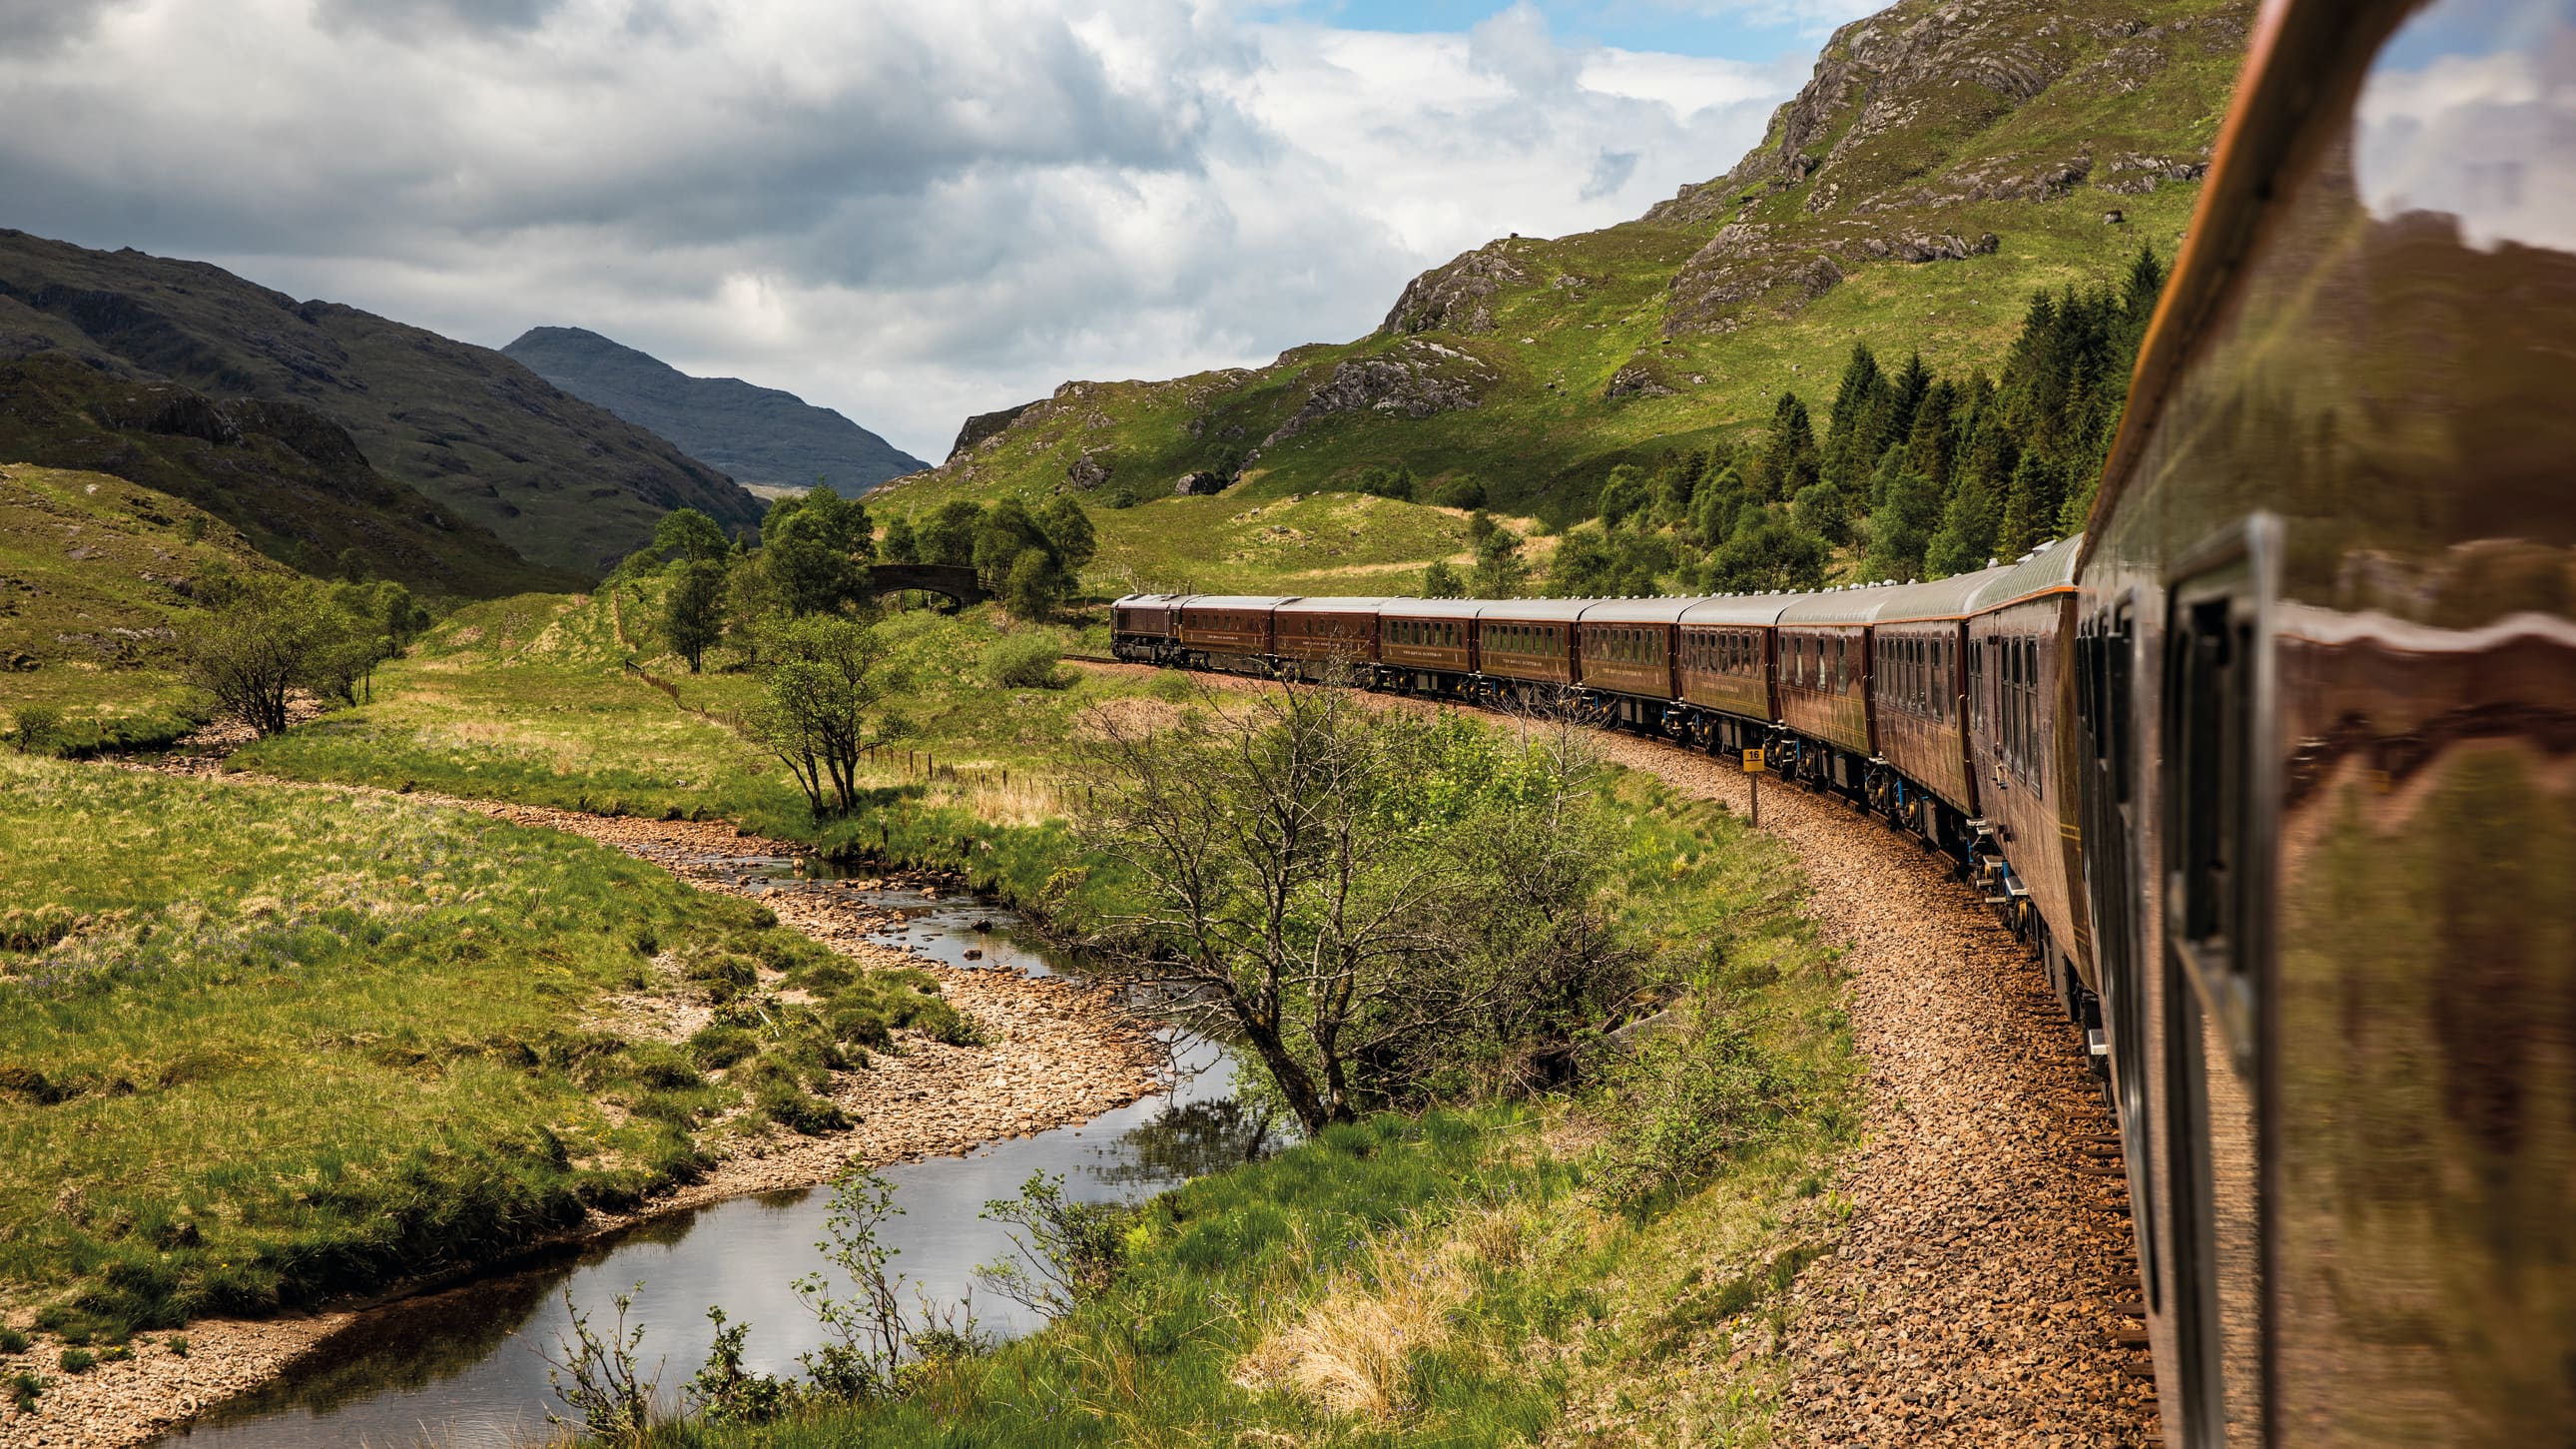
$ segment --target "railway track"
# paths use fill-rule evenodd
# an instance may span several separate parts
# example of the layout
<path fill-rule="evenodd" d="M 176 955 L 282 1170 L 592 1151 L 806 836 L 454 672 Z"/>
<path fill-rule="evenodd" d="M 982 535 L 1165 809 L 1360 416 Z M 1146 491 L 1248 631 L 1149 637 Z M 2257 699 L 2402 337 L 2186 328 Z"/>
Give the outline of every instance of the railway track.
<path fill-rule="evenodd" d="M 1938 856 L 1830 795 L 1774 786 L 1763 803 L 1763 824 L 1802 861 L 1814 886 L 1810 908 L 1853 972 L 1847 1000 L 1856 1043 L 1869 1066 L 1865 1138 L 1834 1183 L 1855 1208 L 1836 1248 L 1796 1282 L 1782 1430 L 1790 1443 L 2114 1446 L 2155 1443 L 2160 1435 L 2114 1122 L 2068 1021 L 2034 961 Z M 1605 757 L 1743 813 L 1749 792 L 1742 773 L 1706 755 L 1607 730 L 1598 734 Z"/>

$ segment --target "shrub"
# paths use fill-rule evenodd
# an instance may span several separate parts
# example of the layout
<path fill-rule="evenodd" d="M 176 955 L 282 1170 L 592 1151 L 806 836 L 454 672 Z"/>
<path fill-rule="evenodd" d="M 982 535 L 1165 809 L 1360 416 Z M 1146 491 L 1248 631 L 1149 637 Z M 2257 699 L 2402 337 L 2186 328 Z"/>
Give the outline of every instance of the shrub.
<path fill-rule="evenodd" d="M 783 1080 L 772 1080 L 763 1084 L 755 1098 L 755 1104 L 770 1120 L 803 1135 L 815 1136 L 845 1130 L 851 1125 L 850 1119 L 833 1103 L 812 1095 Z"/>
<path fill-rule="evenodd" d="M 17 1411 L 22 1414 L 32 1413 L 45 1386 L 44 1381 L 33 1373 L 21 1370 L 12 1375 L 8 1382 L 10 1400 Z"/>
<path fill-rule="evenodd" d="M 87 1372 L 94 1367 L 97 1361 L 96 1355 L 84 1348 L 65 1348 L 60 1354 L 59 1365 L 63 1372 L 76 1375 Z"/>
<path fill-rule="evenodd" d="M 16 1354 L 24 1353 L 31 1343 L 26 1334 L 16 1328 L 0 1327 L 0 1353 Z"/>
<path fill-rule="evenodd" d="M 10 741 L 19 752 L 34 755 L 54 755 L 66 744 L 61 710 L 48 706 L 28 704 L 19 706 L 14 711 L 14 727 Z"/>
<path fill-rule="evenodd" d="M 168 1352 L 177 1357 L 187 1357 L 190 1350 L 190 1341 L 184 1334 L 171 1334 L 164 1341 Z"/>
<path fill-rule="evenodd" d="M 757 1050 L 757 1040 L 751 1032 L 739 1027 L 723 1025 L 710 1025 L 701 1029 L 687 1040 L 686 1049 L 699 1066 L 710 1071 L 729 1068 L 749 1057 Z"/>
<path fill-rule="evenodd" d="M 1454 477 L 1439 484 L 1431 494 L 1430 501 L 1439 506 L 1471 510 L 1484 507 L 1489 499 L 1482 483 L 1471 477 Z"/>
<path fill-rule="evenodd" d="M 1006 688 L 1066 688 L 1075 681 L 1072 673 L 1061 668 L 1062 650 L 1052 638 L 1031 630 L 1002 637 L 986 650 L 983 663 L 995 685 Z"/>

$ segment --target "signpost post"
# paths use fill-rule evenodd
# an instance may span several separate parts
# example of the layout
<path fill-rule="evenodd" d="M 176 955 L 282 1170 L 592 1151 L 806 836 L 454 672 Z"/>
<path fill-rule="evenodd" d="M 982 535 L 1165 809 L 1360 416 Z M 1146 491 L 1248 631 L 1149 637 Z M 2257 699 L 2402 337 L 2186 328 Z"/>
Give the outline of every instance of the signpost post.
<path fill-rule="evenodd" d="M 1751 792 L 1750 824 L 1757 829 L 1759 825 L 1759 780 L 1764 770 L 1764 751 L 1760 748 L 1750 748 L 1743 752 L 1742 767 L 1748 778 L 1748 785 Z"/>

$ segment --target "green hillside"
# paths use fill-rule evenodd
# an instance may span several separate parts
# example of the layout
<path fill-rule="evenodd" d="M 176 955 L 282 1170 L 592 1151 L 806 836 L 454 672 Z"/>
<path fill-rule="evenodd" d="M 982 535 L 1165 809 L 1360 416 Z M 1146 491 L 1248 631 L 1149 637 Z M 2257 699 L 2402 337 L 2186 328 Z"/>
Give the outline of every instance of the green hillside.
<path fill-rule="evenodd" d="M 110 475 L 14 464 L 0 466 L 0 716 L 31 706 L 68 710 L 83 717 L 82 737 L 167 733 L 186 700 L 177 673 L 174 626 L 189 604 L 193 582 L 215 566 L 238 571 L 274 569 L 238 530 L 183 501 Z"/>
<path fill-rule="evenodd" d="M 595 576 L 642 542 L 665 511 L 693 506 L 731 527 L 756 521 L 759 503 L 731 480 L 651 433 L 549 384 L 511 358 L 340 304 L 292 299 L 207 264 L 154 257 L 134 250 L 96 251 L 0 228 L 0 359 L 41 358 L 72 362 L 122 381 L 169 381 L 216 399 L 246 398 L 307 408 L 347 431 L 374 469 L 425 496 L 441 514 L 488 529 L 530 560 L 554 569 Z M 0 379 L 0 409 L 13 397 Z"/>
<path fill-rule="evenodd" d="M 1907 0 L 1835 34 L 1804 91 L 1775 115 L 1765 142 L 1728 172 L 1627 223 L 1579 236 L 1498 240 L 1414 280 L 1377 331 L 1350 343 L 1294 348 L 1269 366 L 1158 382 L 1071 382 L 926 474 L 885 487 L 870 502 L 879 514 L 921 511 L 951 498 L 1078 492 L 1096 504 L 1144 510 L 1101 519 L 1104 561 L 1129 540 L 1154 540 L 1202 502 L 1166 501 L 1191 473 L 1214 473 L 1230 516 L 1266 499 L 1356 487 L 1365 469 L 1403 466 L 1424 498 L 1471 479 L 1493 506 L 1566 525 L 1591 516 L 1613 466 L 1651 467 L 1668 452 L 1756 442 L 1786 392 L 1799 393 L 1821 426 L 1856 341 L 1892 366 L 1916 351 L 1933 374 L 1998 373 L 2038 291 L 2116 285 L 2144 244 L 2169 259 L 2189 216 L 2247 36 L 2248 0 L 2006 0 L 1969 9 Z"/>
<path fill-rule="evenodd" d="M 308 573 L 330 573 L 344 552 L 354 551 L 374 573 L 426 595 L 479 597 L 574 586 L 579 575 L 530 563 L 489 531 L 376 471 L 348 433 L 309 407 L 244 399 L 218 402 L 175 383 L 121 378 L 66 357 L 48 354 L 0 364 L 0 461 L 109 474 L 156 490 L 223 520 L 263 554 Z"/>

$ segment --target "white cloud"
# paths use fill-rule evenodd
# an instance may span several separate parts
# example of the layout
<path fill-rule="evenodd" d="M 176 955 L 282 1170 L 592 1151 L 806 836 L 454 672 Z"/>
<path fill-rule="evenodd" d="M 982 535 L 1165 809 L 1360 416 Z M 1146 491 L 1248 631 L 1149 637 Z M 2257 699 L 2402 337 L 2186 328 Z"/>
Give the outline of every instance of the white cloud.
<path fill-rule="evenodd" d="M 1605 225 L 1731 165 L 1805 70 L 1563 45 L 1524 4 L 1459 35 L 1403 35 L 1318 28 L 1229 0 L 956 0 L 938 7 L 808 0 L 736 7 L 713 0 L 235 0 L 127 0 L 0 55 L 0 223 L 82 242 L 204 258 L 294 294 L 327 296 L 493 346 L 538 323 L 587 326 L 685 367 L 793 389 L 936 459 L 962 416 L 1039 396 L 1067 377 L 1153 377 L 1265 360 L 1287 345 L 1364 333 L 1412 273 L 1506 231 L 1548 235 Z"/>

